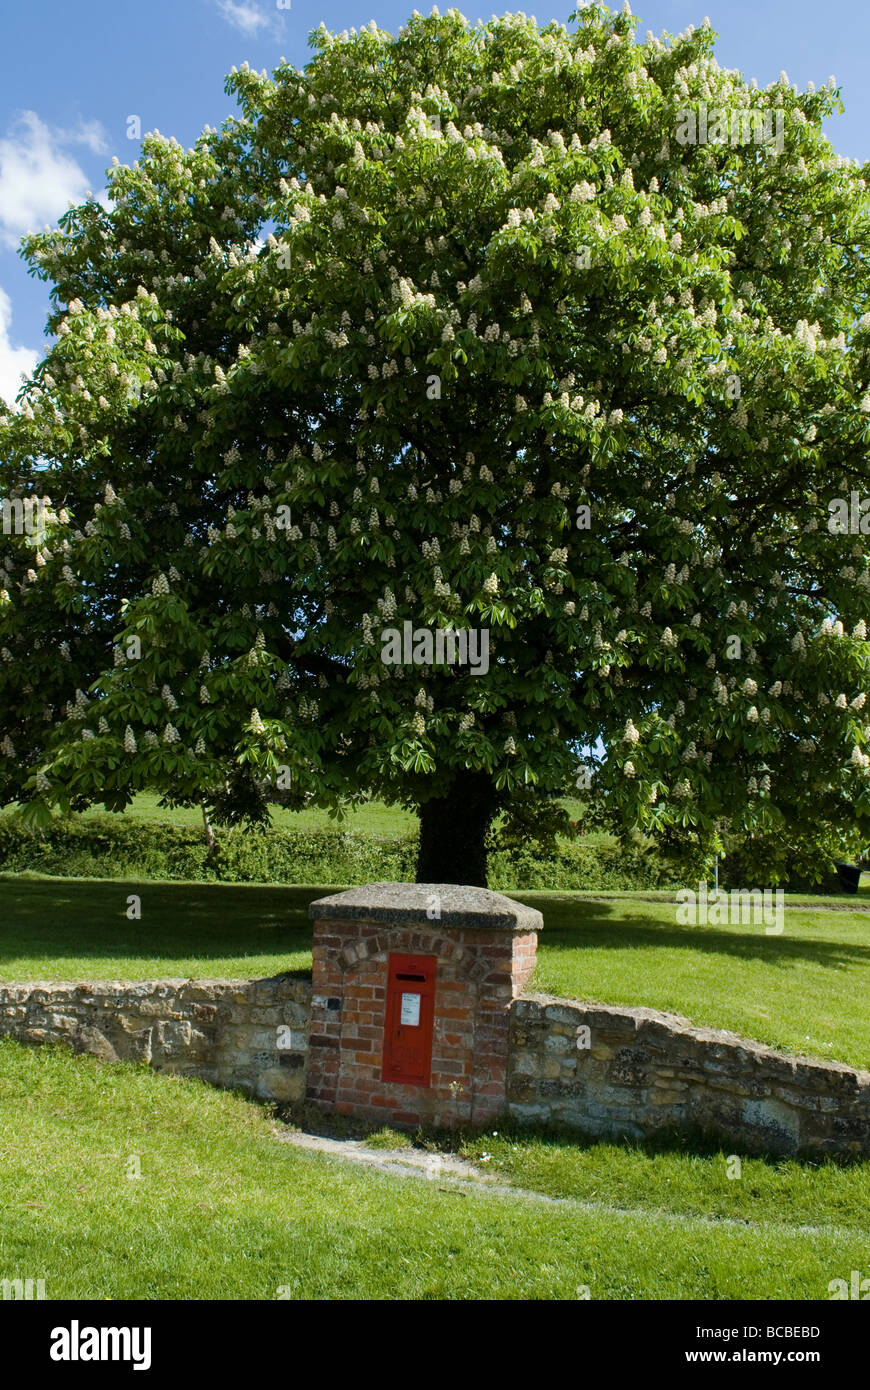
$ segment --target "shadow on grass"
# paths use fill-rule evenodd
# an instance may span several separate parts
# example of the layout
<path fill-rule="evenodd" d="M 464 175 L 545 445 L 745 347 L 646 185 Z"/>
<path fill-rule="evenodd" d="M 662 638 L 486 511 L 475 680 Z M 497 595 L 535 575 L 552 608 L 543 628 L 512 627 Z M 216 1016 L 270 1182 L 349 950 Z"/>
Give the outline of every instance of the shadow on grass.
<path fill-rule="evenodd" d="M 154 957 L 202 960 L 269 955 L 287 956 L 311 951 L 311 926 L 307 908 L 312 901 L 335 890 L 328 887 L 296 887 L 91 880 L 47 880 L 0 876 L 0 963 L 25 956 L 63 956 L 86 960 L 123 955 L 133 960 Z M 127 918 L 130 896 L 138 897 L 141 919 Z M 303 976 L 311 972 L 302 969 L 286 972 Z"/>
<path fill-rule="evenodd" d="M 310 902 L 341 889 L 333 886 L 242 885 L 123 880 L 33 879 L 0 874 L 0 962 L 25 956 L 75 956 L 83 961 L 119 955 L 137 959 L 159 956 L 167 959 L 244 957 L 306 953 L 311 950 Z M 806 961 L 837 969 L 870 961 L 870 945 L 795 934 L 766 935 L 762 924 L 725 929 L 713 925 L 692 927 L 652 918 L 646 905 L 555 896 L 543 902 L 540 895 L 528 895 L 528 901 L 543 910 L 544 926 L 540 944 L 548 951 L 606 950 L 689 950 L 775 965 Z M 130 895 L 140 898 L 141 919 L 131 921 L 127 915 Z"/>
<path fill-rule="evenodd" d="M 714 925 L 690 926 L 655 919 L 645 915 L 643 905 L 638 905 L 636 918 L 613 915 L 631 905 L 624 900 L 611 904 L 598 901 L 559 900 L 546 906 L 530 900 L 530 904 L 543 910 L 544 928 L 538 943 L 549 951 L 650 949 L 661 950 L 691 950 L 713 955 L 726 954 L 746 961 L 753 960 L 772 965 L 807 961 L 833 968 L 870 962 L 870 946 L 822 937 L 789 934 L 788 923 L 781 935 L 767 935 L 762 923 L 749 923 L 727 929 Z"/>
<path fill-rule="evenodd" d="M 733 1155 L 760 1160 L 773 1166 L 788 1162 L 810 1169 L 833 1167 L 846 1169 L 859 1166 L 867 1161 L 856 1155 L 828 1155 L 821 1157 L 803 1152 L 785 1154 L 740 1141 L 735 1137 L 701 1129 L 662 1129 L 657 1135 L 642 1139 L 616 1135 L 605 1137 L 570 1128 L 541 1124 L 523 1124 L 502 1119 L 497 1132 L 502 1141 L 520 1144 L 539 1143 L 551 1150 L 586 1151 L 616 1147 L 649 1158 L 680 1155 L 690 1159 L 726 1159 Z M 342 1140 L 366 1140 L 384 1131 L 384 1119 L 369 1121 L 321 1112 L 313 1103 L 305 1101 L 273 1108 L 279 1120 L 312 1135 Z M 478 1130 L 448 1129 L 419 1125 L 415 1130 L 396 1128 L 398 1148 L 403 1138 L 418 1150 L 459 1155 L 470 1146 L 479 1145 L 487 1134 Z"/>

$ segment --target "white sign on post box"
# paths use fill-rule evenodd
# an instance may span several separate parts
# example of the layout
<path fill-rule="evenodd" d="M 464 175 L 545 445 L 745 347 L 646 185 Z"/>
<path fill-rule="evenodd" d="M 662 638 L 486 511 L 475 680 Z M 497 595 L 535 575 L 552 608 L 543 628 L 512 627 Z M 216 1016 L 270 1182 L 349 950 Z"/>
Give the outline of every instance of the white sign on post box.
<path fill-rule="evenodd" d="M 400 1022 L 402 1026 L 419 1026 L 420 1018 L 421 995 L 416 993 L 402 993 Z"/>

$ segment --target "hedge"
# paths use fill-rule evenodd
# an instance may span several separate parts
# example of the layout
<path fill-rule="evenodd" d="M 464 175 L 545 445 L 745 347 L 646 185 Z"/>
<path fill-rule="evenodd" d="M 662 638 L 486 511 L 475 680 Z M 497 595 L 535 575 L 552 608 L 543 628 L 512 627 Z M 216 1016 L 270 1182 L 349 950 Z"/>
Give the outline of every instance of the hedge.
<path fill-rule="evenodd" d="M 220 832 L 218 859 L 208 859 L 201 831 L 196 827 L 106 815 L 86 818 L 74 816 L 36 832 L 7 817 L 0 818 L 0 870 L 7 872 L 28 871 L 65 877 L 349 885 L 375 881 L 414 881 L 417 835 L 380 838 L 363 832 L 334 829 Z M 554 855 L 544 858 L 536 847 L 493 850 L 489 862 L 489 886 L 499 890 L 646 889 L 668 886 L 678 881 L 654 854 L 630 846 L 600 846 L 576 841 L 560 843 Z"/>

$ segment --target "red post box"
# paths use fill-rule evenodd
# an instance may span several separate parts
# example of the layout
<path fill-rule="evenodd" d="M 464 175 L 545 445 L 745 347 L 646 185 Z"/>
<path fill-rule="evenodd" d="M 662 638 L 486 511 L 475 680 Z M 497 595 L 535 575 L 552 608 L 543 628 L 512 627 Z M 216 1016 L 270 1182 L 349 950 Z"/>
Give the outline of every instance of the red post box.
<path fill-rule="evenodd" d="M 428 1087 L 430 1083 L 434 1017 L 434 1004 L 437 956 L 415 955 L 390 953 L 388 969 L 382 1080 Z"/>

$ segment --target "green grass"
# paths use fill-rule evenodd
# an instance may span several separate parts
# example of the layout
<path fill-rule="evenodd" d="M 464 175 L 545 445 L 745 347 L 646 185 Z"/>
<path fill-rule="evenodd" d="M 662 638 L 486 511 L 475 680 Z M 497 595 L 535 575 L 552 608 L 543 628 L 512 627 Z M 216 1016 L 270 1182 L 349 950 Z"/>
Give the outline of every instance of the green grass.
<path fill-rule="evenodd" d="M 584 1141 L 574 1136 L 503 1129 L 498 1132 L 464 1139 L 457 1147 L 462 1157 L 480 1163 L 499 1180 L 552 1196 L 629 1208 L 644 1206 L 679 1215 L 787 1225 L 834 1225 L 867 1237 L 870 1233 L 870 1161 L 847 1165 L 739 1156 L 739 1167 L 733 1163 L 735 1155 L 716 1146 L 667 1135 L 659 1145 Z"/>
<path fill-rule="evenodd" d="M 256 978 L 286 971 L 311 970 L 310 901 L 336 891 L 327 887 L 284 887 L 67 879 L 40 879 L 0 876 L 0 980 L 21 981 L 40 979 L 146 979 L 162 977 Z M 127 919 L 128 899 L 132 894 L 140 898 L 141 921 Z"/>
<path fill-rule="evenodd" d="M 421 1130 L 414 1136 L 385 1127 L 365 1138 L 365 1145 L 380 1150 L 448 1150 L 471 1162 L 495 1181 L 560 1199 L 569 1199 L 626 1209 L 649 1207 L 677 1216 L 752 1222 L 766 1221 L 787 1225 L 832 1225 L 866 1235 L 870 1232 L 870 1162 L 843 1163 L 735 1155 L 715 1141 L 679 1133 L 644 1143 L 596 1141 L 572 1134 L 502 1122 L 501 1129 L 471 1136 Z"/>
<path fill-rule="evenodd" d="M 44 1277 L 49 1299 L 275 1299 L 280 1288 L 291 1298 L 336 1299 L 574 1300 L 585 1285 L 594 1299 L 827 1299 L 829 1282 L 867 1263 L 866 1235 L 851 1226 L 851 1205 L 834 1225 L 807 1231 L 785 1204 L 772 1220 L 751 1218 L 739 1226 L 690 1216 L 667 1220 L 656 1206 L 657 1189 L 629 1211 L 574 1205 L 550 1206 L 518 1197 L 439 1190 L 448 1184 L 382 1174 L 276 1142 L 267 1112 L 237 1096 L 127 1066 L 106 1067 L 93 1058 L 2 1042 L 0 1046 L 0 1278 Z M 127 1177 L 135 1155 L 142 1178 Z"/>
<path fill-rule="evenodd" d="M 278 829 L 333 829 L 340 825 L 342 829 L 389 837 L 416 832 L 419 824 L 416 814 L 399 806 L 389 805 L 377 800 L 371 800 L 347 810 L 340 823 L 326 811 L 317 807 L 293 811 L 277 806 L 271 806 L 271 824 Z M 174 824 L 202 827 L 202 814 L 199 808 L 169 808 L 161 806 L 159 793 L 139 791 L 122 814 L 127 818 L 154 823 L 168 822 Z M 579 817 L 583 804 L 574 799 L 566 799 L 562 802 L 572 817 Z M 105 815 L 104 807 L 97 805 L 84 812 L 85 819 Z M 613 842 L 613 837 L 605 834 L 594 834 L 587 837 L 593 841 Z M 0 809 L 0 816 L 13 813 L 16 808 L 11 805 Z"/>
<path fill-rule="evenodd" d="M 529 990 L 620 1005 L 644 1006 L 681 1013 L 700 1025 L 728 1029 L 783 1050 L 868 1068 L 870 1061 L 870 913 L 839 910 L 813 911 L 799 905 L 787 907 L 783 935 L 767 936 L 761 926 L 676 926 L 674 905 L 623 894 L 591 899 L 572 894 L 523 893 L 515 896 L 541 909 L 544 919 L 537 966 Z M 40 879 L 0 875 L 0 980 L 190 977 L 251 977 L 311 969 L 309 902 L 337 890 L 326 886 L 292 887 Z M 141 921 L 127 920 L 127 898 L 133 893 L 141 899 Z"/>
<path fill-rule="evenodd" d="M 413 1142 L 407 1133 L 394 1130 L 388 1127 L 382 1128 L 366 1136 L 365 1142 L 368 1147 L 377 1150 L 385 1150 L 410 1149 L 414 1147 Z"/>
<path fill-rule="evenodd" d="M 541 910 L 546 921 L 531 991 L 681 1013 L 700 1025 L 731 1030 L 786 1051 L 870 1068 L 870 913 L 809 910 L 798 905 L 786 907 L 784 933 L 768 936 L 761 925 L 677 926 L 674 905 L 636 901 L 630 894 L 599 901 L 571 895 L 524 894 L 516 895 Z"/>
<path fill-rule="evenodd" d="M 402 835 L 417 829 L 418 821 L 414 813 L 397 806 L 389 806 L 379 801 L 373 800 L 348 810 L 340 825 L 345 830 L 361 830 L 373 835 L 384 836 Z M 160 806 L 160 795 L 152 792 L 135 793 L 132 803 L 120 815 L 131 820 L 192 826 L 202 830 L 202 811 L 197 808 L 169 808 Z M 336 828 L 339 822 L 329 816 L 328 811 L 316 808 L 293 811 L 273 805 L 271 813 L 273 827 L 281 829 L 301 829 Z M 107 814 L 101 805 L 97 805 L 82 813 L 86 819 Z M 16 808 L 9 806 L 0 809 L 0 816 L 13 814 Z"/>

